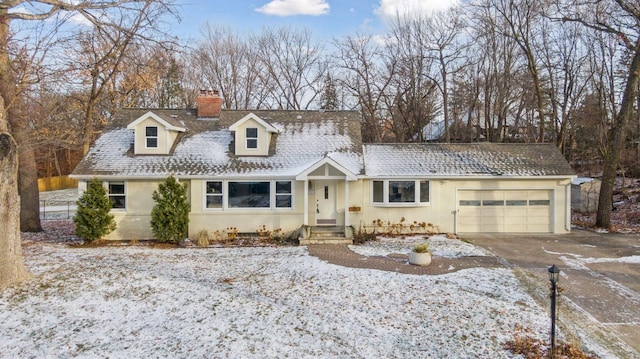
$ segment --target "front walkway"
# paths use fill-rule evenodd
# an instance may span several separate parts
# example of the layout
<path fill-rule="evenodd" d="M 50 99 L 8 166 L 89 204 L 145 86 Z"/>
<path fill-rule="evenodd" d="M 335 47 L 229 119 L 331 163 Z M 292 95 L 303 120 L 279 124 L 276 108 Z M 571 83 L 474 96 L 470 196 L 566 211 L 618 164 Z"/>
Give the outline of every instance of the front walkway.
<path fill-rule="evenodd" d="M 454 258 L 432 257 L 432 263 L 428 266 L 417 266 L 408 264 L 408 255 L 394 254 L 387 257 L 381 256 L 370 257 L 358 254 L 352 251 L 345 245 L 327 244 L 329 245 L 308 245 L 307 247 L 310 254 L 330 263 L 346 267 L 374 269 L 401 273 L 406 274 L 429 275 L 436 275 L 449 273 L 458 271 L 463 269 L 481 267 L 485 268 L 490 267 L 503 267 L 499 262 L 497 257 L 468 257 Z"/>

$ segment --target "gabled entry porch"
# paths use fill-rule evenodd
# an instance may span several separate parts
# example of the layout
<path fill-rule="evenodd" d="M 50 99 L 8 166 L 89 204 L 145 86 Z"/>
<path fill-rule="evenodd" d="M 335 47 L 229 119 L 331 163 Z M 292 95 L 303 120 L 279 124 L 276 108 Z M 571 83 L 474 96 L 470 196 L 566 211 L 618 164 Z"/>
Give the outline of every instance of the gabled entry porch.
<path fill-rule="evenodd" d="M 302 235 L 300 241 L 301 245 L 321 243 L 351 243 L 353 236 L 349 215 L 349 181 L 357 181 L 357 176 L 332 159 L 326 157 L 318 162 L 296 177 L 296 180 L 304 181 L 304 214 Z"/>

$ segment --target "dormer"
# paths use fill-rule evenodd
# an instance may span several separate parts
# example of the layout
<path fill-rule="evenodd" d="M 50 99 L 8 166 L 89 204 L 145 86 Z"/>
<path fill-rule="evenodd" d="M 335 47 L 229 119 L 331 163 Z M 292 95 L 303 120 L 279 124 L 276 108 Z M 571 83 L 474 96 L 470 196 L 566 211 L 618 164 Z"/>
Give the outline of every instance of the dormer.
<path fill-rule="evenodd" d="M 133 129 L 135 134 L 134 137 L 134 154 L 139 155 L 165 155 L 169 154 L 179 134 L 187 129 L 178 121 L 171 117 L 163 116 L 150 111 L 129 124 L 126 129 Z"/>
<path fill-rule="evenodd" d="M 229 127 L 229 130 L 234 133 L 235 139 L 235 154 L 239 156 L 267 156 L 269 152 L 269 147 L 273 134 L 278 133 L 277 129 L 254 114 L 250 113 Z"/>

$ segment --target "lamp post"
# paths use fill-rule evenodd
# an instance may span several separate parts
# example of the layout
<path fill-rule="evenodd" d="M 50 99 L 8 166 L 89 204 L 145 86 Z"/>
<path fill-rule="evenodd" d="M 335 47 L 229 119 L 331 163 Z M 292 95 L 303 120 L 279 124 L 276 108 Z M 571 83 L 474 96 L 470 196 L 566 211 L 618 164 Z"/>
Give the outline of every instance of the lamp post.
<path fill-rule="evenodd" d="M 556 308 L 557 286 L 560 271 L 559 268 L 554 265 L 548 268 L 549 275 L 549 279 L 551 284 L 550 288 L 551 292 L 551 322 L 550 345 L 550 353 L 549 357 L 552 359 L 555 358 L 555 346 Z"/>

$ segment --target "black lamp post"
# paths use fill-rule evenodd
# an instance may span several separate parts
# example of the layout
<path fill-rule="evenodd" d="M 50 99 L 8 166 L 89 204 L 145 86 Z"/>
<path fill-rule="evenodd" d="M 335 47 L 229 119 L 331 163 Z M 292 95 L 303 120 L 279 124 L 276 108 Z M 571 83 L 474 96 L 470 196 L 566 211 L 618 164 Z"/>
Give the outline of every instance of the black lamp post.
<path fill-rule="evenodd" d="M 552 359 L 555 358 L 555 346 L 556 308 L 557 286 L 560 271 L 559 268 L 553 265 L 548 269 L 549 274 L 549 278 L 551 285 L 550 289 L 551 291 L 551 322 L 550 345 L 550 353 L 549 357 Z"/>

